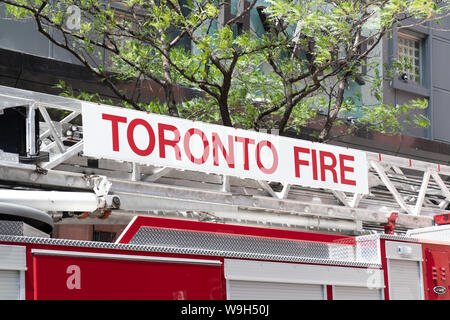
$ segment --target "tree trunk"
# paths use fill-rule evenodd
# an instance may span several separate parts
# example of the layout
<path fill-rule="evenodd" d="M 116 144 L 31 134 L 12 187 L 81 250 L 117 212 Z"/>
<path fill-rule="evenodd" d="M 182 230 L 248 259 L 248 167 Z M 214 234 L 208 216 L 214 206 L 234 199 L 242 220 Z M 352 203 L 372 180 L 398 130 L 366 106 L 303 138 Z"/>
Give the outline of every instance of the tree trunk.
<path fill-rule="evenodd" d="M 229 110 L 228 101 L 228 97 L 231 86 L 232 75 L 232 71 L 231 71 L 227 73 L 223 73 L 223 77 L 222 87 L 220 91 L 220 96 L 218 100 L 219 107 L 222 120 L 224 126 L 228 126 L 231 127 L 233 126 L 230 115 Z M 232 65 L 234 66 L 235 62 Z"/>
<path fill-rule="evenodd" d="M 228 105 L 228 93 L 226 94 L 221 94 L 221 95 L 218 101 L 219 107 L 220 112 L 222 121 L 224 126 L 232 127 L 233 126 L 230 115 Z"/>
<path fill-rule="evenodd" d="M 177 106 L 174 95 L 173 85 L 170 81 L 169 83 L 165 83 L 164 88 L 166 101 L 168 108 L 169 115 L 172 116 L 179 117 L 179 114 Z"/>
<path fill-rule="evenodd" d="M 172 78 L 170 72 L 170 63 L 167 58 L 169 53 L 168 49 L 164 49 L 164 54 L 162 57 L 162 64 L 164 79 L 164 83 L 163 88 L 164 86 L 165 96 L 166 102 L 168 107 L 169 115 L 177 117 L 179 117 L 179 114 L 174 94 L 174 86 L 172 80 Z"/>
<path fill-rule="evenodd" d="M 288 80 L 286 83 L 287 94 L 286 99 L 286 109 L 280 122 L 279 127 L 279 133 L 280 135 L 284 133 L 285 128 L 291 115 L 292 111 L 294 107 L 294 104 L 292 99 L 293 91 L 292 82 L 291 84 Z"/>

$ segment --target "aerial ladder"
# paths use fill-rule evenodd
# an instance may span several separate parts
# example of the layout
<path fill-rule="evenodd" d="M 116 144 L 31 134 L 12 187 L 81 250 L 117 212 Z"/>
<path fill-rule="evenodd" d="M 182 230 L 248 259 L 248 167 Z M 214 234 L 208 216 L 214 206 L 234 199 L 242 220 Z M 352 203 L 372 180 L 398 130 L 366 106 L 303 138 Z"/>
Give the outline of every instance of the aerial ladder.
<path fill-rule="evenodd" d="M 180 167 L 162 166 L 88 156 L 83 153 L 85 141 L 83 126 L 82 101 L 64 97 L 0 86 L 0 118 L 18 120 L 7 120 L 0 132 L 0 204 L 23 207 L 46 214 L 51 220 L 47 220 L 46 225 L 69 219 L 75 223 L 92 223 L 101 218 L 112 223 L 127 224 L 134 216 L 138 215 L 276 228 L 353 235 L 362 235 L 382 232 L 404 234 L 409 230 L 434 226 L 436 217 L 448 213 L 450 200 L 450 166 L 366 151 L 368 186 L 368 194 L 323 188 L 313 188 L 299 184 L 285 183 L 191 170 Z"/>

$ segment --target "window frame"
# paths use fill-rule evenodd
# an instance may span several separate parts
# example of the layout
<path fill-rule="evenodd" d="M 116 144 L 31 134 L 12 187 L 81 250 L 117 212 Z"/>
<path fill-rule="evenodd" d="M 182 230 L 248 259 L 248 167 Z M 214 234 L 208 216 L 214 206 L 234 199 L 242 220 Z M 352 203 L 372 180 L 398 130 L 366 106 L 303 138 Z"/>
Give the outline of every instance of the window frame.
<path fill-rule="evenodd" d="M 419 50 L 419 55 L 418 59 L 419 65 L 418 64 L 419 69 L 418 74 L 418 80 L 420 81 L 416 81 L 416 79 L 412 80 L 408 79 L 408 83 L 410 81 L 420 86 L 423 82 L 424 74 L 423 48 L 423 39 L 419 37 L 407 33 L 401 32 L 399 32 L 398 36 L 397 55 L 399 59 L 401 55 L 400 50 L 400 39 L 413 41 L 414 44 L 418 43 L 419 45 L 418 52 Z M 416 76 L 416 72 L 412 70 L 408 70 L 412 72 L 407 72 L 409 77 L 410 73 L 414 73 L 415 78 Z M 409 56 L 409 55 L 406 57 L 416 60 L 415 54 L 414 56 Z M 414 51 L 416 50 L 415 45 L 413 49 Z M 410 49 L 412 48 L 408 47 L 406 48 Z M 414 67 L 418 67 L 415 65 L 414 63 Z"/>
<path fill-rule="evenodd" d="M 399 58 L 398 52 L 399 50 L 399 37 L 404 37 L 420 41 L 420 83 L 416 83 L 415 81 L 404 81 L 400 79 L 400 74 L 395 75 L 390 83 L 392 88 L 428 98 L 431 96 L 430 83 L 430 73 L 431 68 L 429 48 L 429 35 L 416 30 L 406 29 L 397 30 L 398 28 L 394 27 L 391 38 L 389 40 L 390 64 L 392 68 L 393 60 Z"/>

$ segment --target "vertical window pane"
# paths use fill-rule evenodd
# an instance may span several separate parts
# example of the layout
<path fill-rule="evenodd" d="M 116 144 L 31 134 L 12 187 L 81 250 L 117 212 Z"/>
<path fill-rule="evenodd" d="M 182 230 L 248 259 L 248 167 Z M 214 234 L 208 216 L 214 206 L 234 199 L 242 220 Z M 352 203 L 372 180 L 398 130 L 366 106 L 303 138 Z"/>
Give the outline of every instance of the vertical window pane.
<path fill-rule="evenodd" d="M 421 40 L 417 39 L 413 39 L 403 36 L 399 34 L 398 43 L 398 59 L 406 64 L 403 71 L 408 77 L 408 81 L 413 82 L 420 84 L 421 63 L 420 56 L 421 44 Z"/>

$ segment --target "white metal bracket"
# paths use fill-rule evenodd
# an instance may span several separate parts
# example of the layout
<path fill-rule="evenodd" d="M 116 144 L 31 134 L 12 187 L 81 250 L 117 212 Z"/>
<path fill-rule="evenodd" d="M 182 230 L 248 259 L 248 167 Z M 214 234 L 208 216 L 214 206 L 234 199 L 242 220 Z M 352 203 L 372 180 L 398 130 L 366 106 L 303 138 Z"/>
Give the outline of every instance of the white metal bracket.
<path fill-rule="evenodd" d="M 112 183 L 104 176 L 90 175 L 92 176 L 85 176 L 85 178 L 87 182 L 92 188 L 95 194 L 100 197 L 108 195 L 110 189 L 112 185 Z"/>

